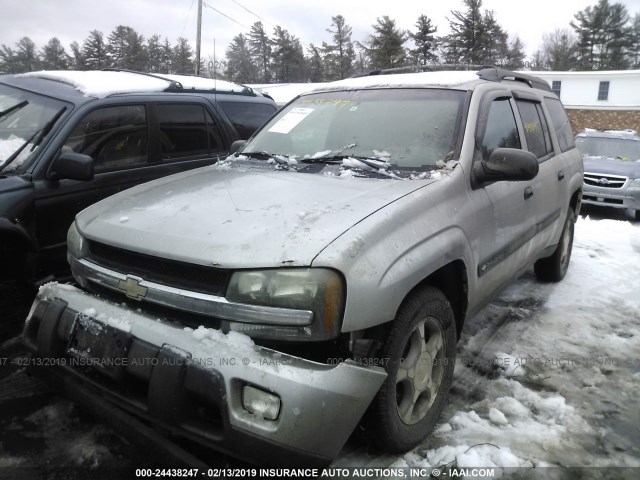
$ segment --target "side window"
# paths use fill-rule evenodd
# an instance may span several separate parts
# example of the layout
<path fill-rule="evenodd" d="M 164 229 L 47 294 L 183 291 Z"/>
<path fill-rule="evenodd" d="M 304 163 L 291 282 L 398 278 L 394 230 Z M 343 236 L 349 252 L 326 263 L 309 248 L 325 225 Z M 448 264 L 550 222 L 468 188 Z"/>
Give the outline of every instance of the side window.
<path fill-rule="evenodd" d="M 521 144 L 513 112 L 509 99 L 499 99 L 492 102 L 488 116 L 487 125 L 481 146 L 483 159 L 487 160 L 495 148 L 521 148 Z"/>
<path fill-rule="evenodd" d="M 222 101 L 218 103 L 230 119 L 239 134 L 241 139 L 247 139 L 273 115 L 276 110 L 272 105 L 259 103 L 247 102 L 242 102 Z"/>
<path fill-rule="evenodd" d="M 546 156 L 551 150 L 546 123 L 543 122 L 536 102 L 525 101 L 517 100 L 517 105 L 524 128 L 525 137 L 527 142 L 528 150 L 539 158 Z"/>
<path fill-rule="evenodd" d="M 201 105 L 189 104 L 158 104 L 157 109 L 160 132 L 161 154 L 162 160 L 201 156 L 205 156 L 217 151 L 222 151 L 224 147 L 217 127 L 212 117 Z"/>
<path fill-rule="evenodd" d="M 545 97 L 544 101 L 550 113 L 552 126 L 556 133 L 561 151 L 564 152 L 569 150 L 575 147 L 573 135 L 569 121 L 565 111 L 560 101 L 554 98 Z"/>
<path fill-rule="evenodd" d="M 120 106 L 99 108 L 86 115 L 76 126 L 65 142 L 62 148 L 63 152 L 74 152 L 89 155 L 94 159 L 96 172 L 146 163 L 148 158 L 148 138 L 146 112 L 144 105 L 126 105 Z"/>

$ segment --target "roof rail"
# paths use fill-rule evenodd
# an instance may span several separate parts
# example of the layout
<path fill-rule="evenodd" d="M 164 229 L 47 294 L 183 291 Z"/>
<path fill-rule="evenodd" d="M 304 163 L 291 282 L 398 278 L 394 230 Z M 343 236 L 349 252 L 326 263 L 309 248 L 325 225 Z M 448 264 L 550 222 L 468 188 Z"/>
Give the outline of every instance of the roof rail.
<path fill-rule="evenodd" d="M 391 74 L 398 73 L 414 73 L 426 71 L 440 71 L 447 70 L 462 71 L 479 70 L 488 68 L 488 65 L 464 64 L 457 64 L 435 63 L 434 64 L 422 65 L 417 65 L 391 68 L 371 71 L 354 75 L 350 78 L 356 78 L 370 76 Z"/>
<path fill-rule="evenodd" d="M 181 83 L 177 81 L 169 79 L 160 75 L 144 72 L 137 71 L 128 69 L 124 69 L 109 67 L 101 69 L 104 71 L 108 71 L 121 72 L 132 73 L 146 76 L 162 80 L 169 82 L 169 86 L 166 91 L 182 91 L 183 87 Z"/>
<path fill-rule="evenodd" d="M 493 67 L 487 68 L 486 67 L 476 73 L 480 78 L 487 81 L 500 82 L 503 80 L 510 80 L 519 81 L 527 84 L 532 88 L 536 88 L 550 92 L 553 91 L 547 82 L 537 77 L 517 72 Z"/>

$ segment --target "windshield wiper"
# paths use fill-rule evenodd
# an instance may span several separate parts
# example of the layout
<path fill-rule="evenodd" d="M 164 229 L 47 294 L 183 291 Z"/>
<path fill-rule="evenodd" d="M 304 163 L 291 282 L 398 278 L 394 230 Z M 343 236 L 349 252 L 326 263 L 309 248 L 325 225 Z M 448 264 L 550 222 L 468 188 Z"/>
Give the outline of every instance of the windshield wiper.
<path fill-rule="evenodd" d="M 43 127 L 35 131 L 11 156 L 7 158 L 4 164 L 0 168 L 4 169 L 15 160 L 28 145 L 33 142 L 33 146 L 31 148 L 31 152 L 39 145 L 68 107 L 65 106 L 60 109 Z"/>
<path fill-rule="evenodd" d="M 29 104 L 30 103 L 26 100 L 23 101 L 12 106 L 8 108 L 1 112 L 0 113 L 0 119 L 1 119 L 6 116 L 13 112 L 18 110 Z"/>
<path fill-rule="evenodd" d="M 329 164 L 342 163 L 346 159 L 354 159 L 372 168 L 377 169 L 390 166 L 389 162 L 373 157 L 354 155 L 335 155 L 331 156 L 303 159 L 299 161 L 302 163 L 324 163 Z"/>
<path fill-rule="evenodd" d="M 277 162 L 281 164 L 288 164 L 288 162 L 282 158 L 277 158 L 280 157 L 289 158 L 289 155 L 279 154 L 275 154 L 262 151 L 257 152 L 239 152 L 236 156 L 245 156 L 250 158 L 254 158 L 260 160 L 267 160 L 272 159 Z"/>

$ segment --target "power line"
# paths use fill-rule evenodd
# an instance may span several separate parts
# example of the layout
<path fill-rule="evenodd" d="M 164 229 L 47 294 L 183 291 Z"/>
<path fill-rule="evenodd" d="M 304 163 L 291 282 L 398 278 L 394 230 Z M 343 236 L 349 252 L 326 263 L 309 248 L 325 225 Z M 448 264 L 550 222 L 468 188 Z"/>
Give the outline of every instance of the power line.
<path fill-rule="evenodd" d="M 230 20 L 246 29 L 248 29 L 248 27 L 229 16 L 220 11 L 204 2 L 202 2 L 204 6 L 205 6 L 211 9 Z"/>
<path fill-rule="evenodd" d="M 192 0 L 190 8 L 187 16 L 184 23 L 181 35 L 181 37 L 184 37 L 184 32 L 186 28 L 186 25 L 190 16 L 191 11 L 195 0 Z"/>
<path fill-rule="evenodd" d="M 275 27 L 272 23 L 265 20 L 259 15 L 250 10 L 239 2 L 235 0 L 230 0 L 234 3 L 242 8 L 259 19 L 263 22 L 266 23 L 275 28 Z"/>

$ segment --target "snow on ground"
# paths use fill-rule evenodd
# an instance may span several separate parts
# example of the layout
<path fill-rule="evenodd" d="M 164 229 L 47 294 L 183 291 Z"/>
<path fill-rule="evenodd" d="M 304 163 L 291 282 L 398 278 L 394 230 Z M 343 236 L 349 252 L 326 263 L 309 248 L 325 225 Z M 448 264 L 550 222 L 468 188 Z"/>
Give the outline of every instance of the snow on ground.
<path fill-rule="evenodd" d="M 371 458 L 357 453 L 347 455 L 340 463 L 346 466 L 355 462 L 416 467 L 435 467 L 449 464 L 461 467 L 640 467 L 640 281 L 640 225 L 616 220 L 591 220 L 587 217 L 578 219 L 570 268 L 564 280 L 557 284 L 539 284 L 531 272 L 509 287 L 499 298 L 466 325 L 459 345 L 451 402 L 445 410 L 434 433 L 420 446 L 400 457 Z"/>

